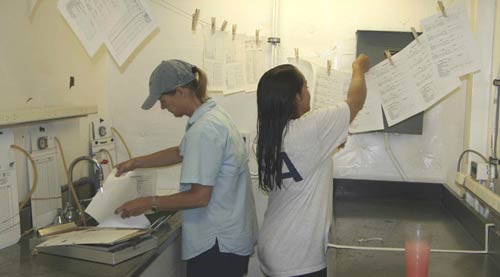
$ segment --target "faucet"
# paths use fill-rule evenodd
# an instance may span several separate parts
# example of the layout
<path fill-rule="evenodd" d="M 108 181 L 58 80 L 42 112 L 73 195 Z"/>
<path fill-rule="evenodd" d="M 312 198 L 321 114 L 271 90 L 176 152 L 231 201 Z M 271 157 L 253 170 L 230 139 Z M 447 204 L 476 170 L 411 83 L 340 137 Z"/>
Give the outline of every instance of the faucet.
<path fill-rule="evenodd" d="M 92 158 L 88 156 L 80 156 L 71 162 L 71 163 L 68 170 L 69 172 L 69 179 L 72 184 L 73 180 L 73 170 L 76 164 L 81 161 L 86 160 L 92 163 L 97 169 L 97 170 L 99 177 L 97 181 L 97 186 L 102 193 L 103 189 L 102 182 L 104 180 L 104 176 L 102 167 L 100 163 L 94 158 Z M 72 208 L 71 200 L 72 198 L 71 190 L 68 186 L 68 196 L 67 197 L 68 201 L 66 205 L 67 210 L 71 210 L 68 208 Z M 67 185 L 69 186 L 70 184 Z M 68 219 L 71 220 L 73 219 Z"/>

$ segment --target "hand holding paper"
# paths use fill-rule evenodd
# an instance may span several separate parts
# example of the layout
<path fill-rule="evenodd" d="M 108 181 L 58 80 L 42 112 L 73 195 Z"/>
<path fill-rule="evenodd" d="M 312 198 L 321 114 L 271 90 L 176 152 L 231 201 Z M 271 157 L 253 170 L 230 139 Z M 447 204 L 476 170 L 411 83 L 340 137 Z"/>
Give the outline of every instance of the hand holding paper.
<path fill-rule="evenodd" d="M 143 215 L 131 217 L 123 219 L 118 215 L 114 213 L 116 209 L 126 202 L 143 196 L 152 195 L 154 185 L 156 182 L 153 175 L 147 175 L 145 171 L 134 171 L 125 173 L 119 177 L 115 177 L 116 169 L 108 175 L 103 185 L 104 191 L 96 194 L 86 210 L 86 212 L 99 222 L 101 227 L 147 228 L 150 224 L 147 218 Z"/>

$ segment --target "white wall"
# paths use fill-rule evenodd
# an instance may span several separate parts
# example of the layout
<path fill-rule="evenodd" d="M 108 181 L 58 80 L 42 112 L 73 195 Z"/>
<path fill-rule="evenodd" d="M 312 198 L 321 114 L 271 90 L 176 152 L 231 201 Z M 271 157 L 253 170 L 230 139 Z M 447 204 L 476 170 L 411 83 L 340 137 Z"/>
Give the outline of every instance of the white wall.
<path fill-rule="evenodd" d="M 106 74 L 107 53 L 102 48 L 93 59 L 89 58 L 78 40 L 57 10 L 56 0 L 44 0 L 39 2 L 34 13 L 30 16 L 28 10 L 28 1 L 0 1 L 0 33 L 3 37 L 0 41 L 0 111 L 8 111 L 40 107 L 78 105 L 82 106 L 97 105 L 99 112 L 106 113 L 108 105 L 106 95 L 107 72 Z M 77 156 L 88 154 L 88 122 L 84 119 L 67 119 L 53 122 L 58 137 L 63 145 L 68 163 Z M 24 155 L 16 154 L 17 159 L 20 200 L 27 192 L 28 186 L 23 168 Z M 17 143 L 22 143 L 22 137 L 26 132 L 27 125 L 14 127 Z M 75 86 L 69 90 L 69 76 L 75 76 Z M 60 166 L 59 179 L 62 183 L 66 183 L 64 172 Z"/>

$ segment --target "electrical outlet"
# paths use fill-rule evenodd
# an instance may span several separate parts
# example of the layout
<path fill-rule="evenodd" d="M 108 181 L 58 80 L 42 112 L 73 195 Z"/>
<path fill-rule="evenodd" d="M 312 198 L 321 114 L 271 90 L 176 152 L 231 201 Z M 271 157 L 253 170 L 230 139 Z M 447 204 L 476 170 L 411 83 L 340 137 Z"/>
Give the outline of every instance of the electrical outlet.
<path fill-rule="evenodd" d="M 488 180 L 489 174 L 489 164 L 485 163 L 480 163 L 473 161 L 471 163 L 471 175 L 475 180 L 482 181 Z"/>
<path fill-rule="evenodd" d="M 250 132 L 246 131 L 240 131 L 240 133 L 245 145 L 245 149 L 247 153 L 251 153 L 250 152 L 251 139 Z"/>

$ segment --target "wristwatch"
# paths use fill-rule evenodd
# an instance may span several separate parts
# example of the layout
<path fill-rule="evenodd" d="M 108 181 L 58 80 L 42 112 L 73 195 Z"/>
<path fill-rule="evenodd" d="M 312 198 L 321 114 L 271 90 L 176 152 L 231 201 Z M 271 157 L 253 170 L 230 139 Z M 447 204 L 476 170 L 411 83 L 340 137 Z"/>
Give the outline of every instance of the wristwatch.
<path fill-rule="evenodd" d="M 158 196 L 154 195 L 156 196 L 153 196 L 151 204 L 151 210 L 155 213 L 159 212 L 159 209 L 157 205 L 157 200 Z"/>

